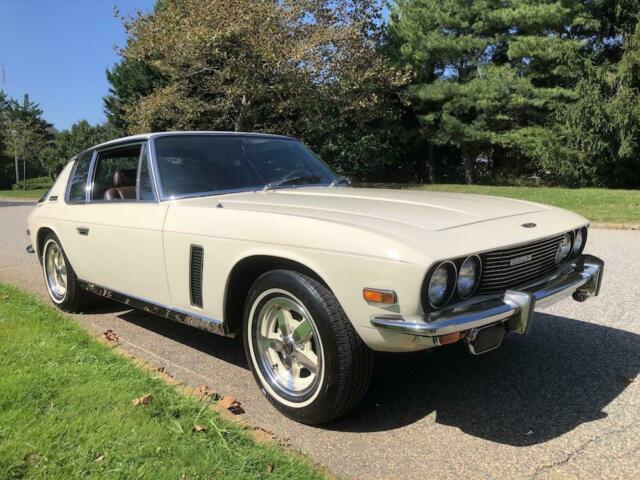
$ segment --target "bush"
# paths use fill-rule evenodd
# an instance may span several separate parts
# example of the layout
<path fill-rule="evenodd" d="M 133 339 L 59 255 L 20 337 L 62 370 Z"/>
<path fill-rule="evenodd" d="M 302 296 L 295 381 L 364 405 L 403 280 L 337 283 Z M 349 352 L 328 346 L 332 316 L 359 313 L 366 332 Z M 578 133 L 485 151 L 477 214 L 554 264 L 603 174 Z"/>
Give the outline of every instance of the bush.
<path fill-rule="evenodd" d="M 45 189 L 49 189 L 53 184 L 53 180 L 49 177 L 38 177 L 26 179 L 26 189 L 22 180 L 18 183 L 12 184 L 12 190 L 22 190 L 23 188 L 28 190 Z"/>

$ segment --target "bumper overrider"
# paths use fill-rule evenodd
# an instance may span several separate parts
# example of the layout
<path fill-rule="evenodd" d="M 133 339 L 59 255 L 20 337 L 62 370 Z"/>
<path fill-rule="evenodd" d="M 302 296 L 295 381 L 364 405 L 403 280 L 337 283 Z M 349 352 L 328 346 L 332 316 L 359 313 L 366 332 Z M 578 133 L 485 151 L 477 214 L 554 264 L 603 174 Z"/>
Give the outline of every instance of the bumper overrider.
<path fill-rule="evenodd" d="M 432 337 L 435 345 L 449 343 L 451 338 L 468 340 L 472 353 L 481 353 L 493 348 L 474 348 L 473 343 L 480 332 L 494 325 L 502 331 L 508 330 L 523 334 L 528 333 L 534 309 L 546 307 L 571 295 L 576 300 L 581 302 L 592 296 L 598 296 L 601 285 L 604 267 L 604 261 L 592 255 L 582 255 L 577 258 L 559 266 L 557 270 L 543 278 L 515 290 L 509 290 L 498 296 L 483 296 L 427 314 L 405 317 L 398 315 L 378 315 L 371 318 L 372 325 L 384 329 L 415 336 Z M 495 344 L 494 348 L 501 344 L 501 335 L 494 340 L 489 340 L 489 344 Z"/>

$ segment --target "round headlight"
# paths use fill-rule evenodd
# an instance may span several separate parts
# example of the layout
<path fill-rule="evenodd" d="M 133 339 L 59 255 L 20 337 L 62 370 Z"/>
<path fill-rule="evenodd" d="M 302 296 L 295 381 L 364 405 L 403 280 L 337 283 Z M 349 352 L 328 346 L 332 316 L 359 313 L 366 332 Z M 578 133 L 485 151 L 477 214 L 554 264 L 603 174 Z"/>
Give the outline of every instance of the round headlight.
<path fill-rule="evenodd" d="M 436 308 L 443 306 L 452 296 L 455 284 L 456 276 L 455 265 L 449 260 L 438 265 L 431 275 L 428 286 L 428 291 L 427 293 L 430 305 Z"/>
<path fill-rule="evenodd" d="M 461 298 L 465 298 L 469 296 L 474 292 L 479 280 L 480 276 L 481 265 L 479 257 L 475 256 L 470 256 L 465 259 L 460 268 L 457 281 L 457 290 L 458 294 Z"/>
<path fill-rule="evenodd" d="M 573 255 L 579 255 L 583 250 L 586 242 L 587 232 L 587 227 L 583 227 L 577 231 L 574 236 L 573 246 L 572 251 Z"/>
<path fill-rule="evenodd" d="M 557 250 L 555 260 L 556 258 L 556 262 L 560 262 L 564 260 L 568 257 L 572 250 L 573 245 L 573 241 L 571 233 L 566 233 L 563 237 Z"/>

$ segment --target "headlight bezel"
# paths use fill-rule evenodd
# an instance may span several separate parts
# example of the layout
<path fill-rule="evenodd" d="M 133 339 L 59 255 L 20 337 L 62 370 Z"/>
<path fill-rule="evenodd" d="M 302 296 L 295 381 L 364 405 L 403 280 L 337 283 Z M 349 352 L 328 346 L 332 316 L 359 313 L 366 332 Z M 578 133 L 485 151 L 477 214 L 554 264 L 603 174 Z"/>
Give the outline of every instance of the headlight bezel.
<path fill-rule="evenodd" d="M 457 289 L 457 281 L 458 269 L 455 263 L 450 260 L 444 260 L 439 262 L 432 268 L 430 270 L 425 278 L 425 287 L 422 294 L 423 298 L 423 304 L 429 305 L 431 309 L 440 309 L 447 305 L 451 300 Z M 430 293 L 433 280 L 436 273 L 441 267 L 445 267 L 449 270 L 447 280 L 448 283 L 446 293 L 442 301 L 435 304 L 432 302 Z"/>
<path fill-rule="evenodd" d="M 461 263 L 457 273 L 456 282 L 456 292 L 457 296 L 461 299 L 466 299 L 472 296 L 476 291 L 479 285 L 482 274 L 482 261 L 479 255 L 475 254 L 466 257 Z M 464 294 L 460 290 L 460 278 L 462 274 L 463 269 L 468 260 L 475 260 L 477 263 L 476 271 L 476 275 L 472 289 L 468 293 Z"/>
<path fill-rule="evenodd" d="M 555 260 L 556 264 L 559 264 L 565 261 L 571 257 L 573 253 L 574 235 L 574 231 L 570 231 L 565 233 L 559 243 L 556 251 Z M 568 248 L 563 256 L 560 254 L 563 250 L 563 243 L 568 237 Z"/>
<path fill-rule="evenodd" d="M 584 226 L 574 231 L 573 238 L 571 256 L 575 257 L 579 256 L 583 252 L 587 242 L 588 236 L 588 226 Z M 579 234 L 582 236 L 582 241 L 580 247 L 576 250 L 576 241 Z"/>

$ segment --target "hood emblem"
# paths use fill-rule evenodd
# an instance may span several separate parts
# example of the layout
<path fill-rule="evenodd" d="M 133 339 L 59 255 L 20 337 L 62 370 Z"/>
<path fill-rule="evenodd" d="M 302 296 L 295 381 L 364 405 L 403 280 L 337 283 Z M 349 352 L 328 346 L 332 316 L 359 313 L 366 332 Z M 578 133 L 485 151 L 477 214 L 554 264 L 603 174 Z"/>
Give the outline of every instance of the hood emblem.
<path fill-rule="evenodd" d="M 530 223 L 525 223 L 521 225 L 522 227 L 527 228 L 533 228 L 537 226 L 537 224 L 536 223 L 528 222 Z"/>

